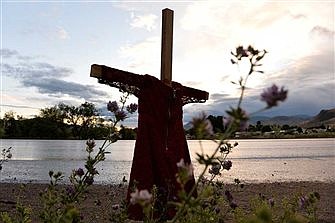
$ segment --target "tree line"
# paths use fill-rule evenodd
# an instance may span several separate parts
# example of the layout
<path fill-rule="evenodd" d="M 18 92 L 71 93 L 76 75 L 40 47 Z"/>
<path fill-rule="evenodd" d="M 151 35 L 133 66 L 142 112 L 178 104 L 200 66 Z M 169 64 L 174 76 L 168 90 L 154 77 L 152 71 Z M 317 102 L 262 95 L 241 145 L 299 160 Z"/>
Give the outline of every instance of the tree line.
<path fill-rule="evenodd" d="M 0 138 L 19 138 L 42 139 L 100 139 L 104 139 L 109 133 L 111 129 L 110 124 L 108 119 L 101 117 L 98 110 L 93 103 L 86 102 L 78 106 L 69 105 L 62 103 L 49 107 L 41 109 L 38 115 L 33 118 L 26 119 L 21 116 L 15 116 L 15 112 L 7 112 L 1 120 L 0 118 Z M 136 129 L 125 128 L 122 124 L 119 129 L 120 138 L 125 139 L 136 139 Z"/>
<path fill-rule="evenodd" d="M 300 133 L 303 131 L 301 127 L 295 125 L 291 126 L 287 124 L 281 125 L 263 125 L 261 121 L 257 121 L 255 125 L 249 124 L 245 130 L 245 131 L 252 132 L 262 132 L 262 133 L 274 131 L 278 131 L 282 130 L 287 131 L 294 130 Z M 224 126 L 224 122 L 222 121 L 224 117 L 222 116 L 216 116 L 210 115 L 206 118 L 212 123 L 214 133 L 223 133 L 225 130 L 226 126 Z"/>
<path fill-rule="evenodd" d="M 41 109 L 38 115 L 33 118 L 26 119 L 21 116 L 15 116 L 15 112 L 7 112 L 1 120 L 0 118 L 0 138 L 18 138 L 41 139 L 105 139 L 111 130 L 110 120 L 101 116 L 98 110 L 93 103 L 86 102 L 78 106 L 69 105 L 62 103 Z M 259 120 L 255 125 L 249 124 L 246 131 L 250 133 L 257 132 L 263 133 L 284 131 L 287 133 L 302 133 L 302 128 L 297 126 L 281 125 L 263 125 Z M 226 128 L 223 121 L 224 117 L 210 115 L 203 118 L 209 121 L 214 135 L 218 133 L 223 133 Z M 136 139 L 136 134 L 137 128 L 128 128 L 122 125 L 118 128 L 118 132 L 121 139 L 130 140 Z M 194 139 L 198 138 L 194 127 L 185 131 L 189 138 Z M 199 136 L 203 139 L 212 137 L 210 136 Z"/>

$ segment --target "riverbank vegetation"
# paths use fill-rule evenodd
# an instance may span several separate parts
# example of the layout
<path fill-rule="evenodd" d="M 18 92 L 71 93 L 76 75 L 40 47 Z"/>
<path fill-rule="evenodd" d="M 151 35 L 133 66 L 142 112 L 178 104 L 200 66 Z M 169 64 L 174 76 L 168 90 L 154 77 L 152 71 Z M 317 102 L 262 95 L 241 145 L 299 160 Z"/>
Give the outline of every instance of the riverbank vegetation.
<path fill-rule="evenodd" d="M 49 107 L 40 110 L 40 114 L 28 119 L 20 116 L 16 116 L 14 112 L 7 112 L 0 121 L 0 138 L 9 139 L 86 139 L 90 138 L 99 139 L 105 139 L 110 131 L 110 121 L 107 117 L 102 117 L 94 104 L 86 102 L 78 106 L 68 105 L 63 103 Z M 231 138 L 247 139 L 286 138 L 335 138 L 335 129 L 330 126 L 324 125 L 306 128 L 294 125 L 263 124 L 260 120 L 255 124 L 249 124 L 244 131 L 235 131 Z M 203 136 L 202 139 L 214 138 L 225 131 L 224 121 L 225 117 L 220 116 L 209 115 L 205 117 L 212 126 L 214 135 L 208 136 Z M 136 139 L 136 134 L 137 128 L 130 128 L 123 125 L 118 126 L 120 139 L 127 140 L 132 140 Z M 188 139 L 200 139 L 195 134 L 193 128 L 189 128 L 185 124 L 185 134 Z"/>
<path fill-rule="evenodd" d="M 79 106 L 75 106 L 62 103 L 49 107 L 40 110 L 40 114 L 32 118 L 27 119 L 20 116 L 15 116 L 14 112 L 7 112 L 2 119 L 0 119 L 0 138 L 19 139 L 86 139 L 90 138 L 99 139 L 105 139 L 110 131 L 111 121 L 107 118 L 100 116 L 99 112 L 93 103 L 85 102 Z M 136 139 L 136 129 L 127 128 L 122 125 L 118 127 L 122 139 Z"/>

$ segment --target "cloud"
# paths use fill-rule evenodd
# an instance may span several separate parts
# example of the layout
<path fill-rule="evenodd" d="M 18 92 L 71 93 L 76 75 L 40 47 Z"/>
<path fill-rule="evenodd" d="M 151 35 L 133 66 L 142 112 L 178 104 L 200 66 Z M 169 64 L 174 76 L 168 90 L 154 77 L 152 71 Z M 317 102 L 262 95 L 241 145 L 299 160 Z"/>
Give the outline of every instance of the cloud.
<path fill-rule="evenodd" d="M 249 33 L 249 38 L 259 29 L 268 27 L 273 25 L 284 18 L 288 15 L 288 11 L 286 7 L 276 3 L 270 2 L 272 3 L 254 2 L 251 4 L 247 2 L 227 2 L 214 1 L 210 2 L 196 2 L 187 6 L 186 13 L 181 22 L 183 28 L 187 30 L 201 31 L 201 33 L 210 33 L 215 36 L 219 36 L 225 38 L 231 36 L 241 36 L 235 34 L 245 33 Z"/>
<path fill-rule="evenodd" d="M 21 62 L 14 65 L 6 63 L 2 63 L 2 70 L 3 74 L 8 76 L 11 77 L 21 79 L 19 78 L 28 79 L 34 79 L 52 77 L 60 77 L 58 78 L 67 77 L 74 72 L 70 69 L 65 67 L 56 66 L 45 62 L 35 62 L 33 63 Z"/>
<path fill-rule="evenodd" d="M 158 17 L 156 15 L 152 14 L 140 15 L 135 15 L 133 12 L 131 15 L 131 20 L 132 18 L 131 24 L 130 22 L 131 27 L 136 28 L 144 28 L 148 31 L 151 31 L 156 28 L 156 21 Z"/>
<path fill-rule="evenodd" d="M 318 26 L 314 26 L 310 32 L 313 35 L 319 35 L 324 36 L 328 38 L 334 38 L 334 36 L 335 32 L 330 30 L 325 27 L 317 25 Z"/>
<path fill-rule="evenodd" d="M 246 89 L 246 94 L 243 101 L 242 106 L 247 112 L 251 113 L 263 108 L 266 105 L 260 101 L 260 95 L 264 89 L 274 83 L 280 86 L 284 86 L 289 91 L 287 100 L 279 105 L 279 106 L 261 113 L 261 115 L 266 115 L 270 116 L 279 115 L 294 115 L 298 114 L 315 115 L 322 109 L 335 108 L 335 94 L 333 89 L 335 89 L 335 83 L 333 58 L 329 52 L 322 55 L 312 55 L 300 58 L 293 62 L 287 67 L 283 69 L 278 73 L 270 74 L 264 76 L 264 82 L 256 88 Z M 219 114 L 224 115 L 224 112 L 231 106 L 235 106 L 238 99 L 225 94 L 214 94 L 210 96 L 210 101 L 204 105 L 194 105 L 194 111 L 201 110 L 209 111 L 208 114 Z"/>
<path fill-rule="evenodd" d="M 274 83 L 280 86 L 285 86 L 289 91 L 287 100 L 278 106 L 259 114 L 260 115 L 274 116 L 277 115 L 294 115 L 298 114 L 315 115 L 322 109 L 335 108 L 335 95 L 334 91 L 335 87 L 334 64 L 334 53 L 332 50 L 318 51 L 317 54 L 307 55 L 301 58 L 297 58 L 286 66 L 276 72 L 263 75 L 263 82 L 256 87 L 246 89 L 245 95 L 242 106 L 248 113 L 252 113 L 265 107 L 265 103 L 260 101 L 260 95 L 264 89 Z M 204 111 L 208 114 L 219 115 L 226 115 L 225 112 L 231 106 L 236 106 L 238 98 L 231 96 L 231 92 L 226 93 L 215 93 L 210 95 L 210 99 L 204 104 L 192 104 L 185 107 L 184 121 L 188 120 L 200 111 Z M 250 79 L 255 78 L 252 75 Z"/>
<path fill-rule="evenodd" d="M 302 14 L 291 14 L 291 17 L 294 19 L 305 19 L 308 17 L 306 15 Z"/>
<path fill-rule="evenodd" d="M 59 39 L 64 40 L 69 39 L 69 35 L 67 31 L 62 27 L 57 27 L 56 32 L 55 30 L 56 34 L 56 35 Z"/>
<path fill-rule="evenodd" d="M 34 59 L 38 58 L 37 57 L 29 56 L 25 56 L 21 55 L 15 50 L 8 49 L 6 48 L 2 48 L 1 50 L 0 48 L 0 53 L 3 59 L 7 59 L 14 58 L 14 57 L 20 60 L 26 61 Z"/>
<path fill-rule="evenodd" d="M 234 71 L 229 61 L 229 51 L 238 45 L 251 44 L 259 49 L 265 49 L 269 52 L 264 59 L 264 68 L 265 74 L 256 74 L 249 78 L 248 87 L 243 104 L 247 110 L 253 112 L 264 106 L 259 100 L 259 95 L 263 89 L 274 83 L 284 86 L 289 89 L 289 99 L 280 106 L 267 112 L 267 114 L 295 114 L 300 112 L 314 115 L 315 111 L 331 106 L 331 101 L 334 95 L 325 88 L 334 89 L 334 32 L 333 11 L 329 4 L 299 3 L 295 2 L 285 4 L 273 2 L 259 1 L 251 4 L 242 2 L 196 2 L 188 6 L 185 14 L 181 21 L 181 27 L 185 32 L 176 43 L 181 42 L 179 46 L 183 48 L 177 62 L 187 68 L 180 75 L 189 73 L 188 77 L 184 75 L 185 80 L 190 79 L 195 82 L 195 77 L 201 78 L 204 84 L 212 81 L 211 85 L 202 88 L 211 92 L 210 99 L 207 103 L 190 105 L 186 107 L 185 112 L 191 114 L 200 110 L 217 113 L 223 113 L 232 105 L 237 105 L 238 89 L 232 85 L 229 85 L 229 80 L 235 81 L 243 73 Z"/>
<path fill-rule="evenodd" d="M 21 108 L 36 109 L 41 109 L 39 108 L 30 106 L 20 105 L 15 105 L 5 104 L 1 104 L 0 106 L 4 107 L 17 108 Z"/>
<path fill-rule="evenodd" d="M 53 78 L 41 78 L 39 79 L 23 79 L 22 84 L 26 87 L 34 87 L 42 94 L 46 94 L 53 97 L 66 96 L 66 95 L 80 99 L 84 99 L 87 101 L 95 101 L 99 98 L 103 97 L 104 98 L 108 97 L 107 93 L 102 91 L 96 90 L 94 86 L 90 85 L 85 85 L 67 81 L 57 79 Z"/>
<path fill-rule="evenodd" d="M 42 23 L 44 24 L 36 23 L 32 24 L 34 25 L 29 25 L 23 28 L 21 32 L 22 35 L 27 36 L 31 36 L 42 37 L 44 42 L 45 39 L 49 42 L 51 41 L 60 40 L 62 41 L 70 39 L 70 37 L 69 33 L 64 27 L 55 25 L 48 24 Z"/>
<path fill-rule="evenodd" d="M 5 59 L 10 58 L 19 54 L 18 53 L 16 50 L 11 50 L 6 48 L 2 48 L 1 50 L 0 48 L 0 53 L 3 58 Z"/>
<path fill-rule="evenodd" d="M 314 86 L 318 86 L 320 84 L 325 84 L 330 82 L 334 82 L 334 51 L 322 51 L 318 53 L 320 54 L 309 55 L 299 58 L 292 62 L 286 67 L 278 71 L 266 76 L 266 83 L 275 81 L 281 84 L 286 85 L 290 89 L 299 89 L 303 91 L 309 92 Z"/>
<path fill-rule="evenodd" d="M 130 61 L 130 62 L 127 66 L 138 73 L 148 73 L 152 75 L 159 75 L 160 57 L 160 37 L 150 37 L 144 40 L 144 41 L 132 44 L 129 44 L 120 48 L 119 53 L 120 55 Z"/>
<path fill-rule="evenodd" d="M 214 101 L 219 100 L 221 99 L 229 96 L 229 94 L 215 93 L 210 95 L 210 99 Z"/>
<path fill-rule="evenodd" d="M 61 78 L 67 78 L 71 76 L 74 72 L 73 70 L 66 67 L 58 66 L 45 62 L 32 62 L 27 61 L 23 62 L 17 62 L 16 64 L 2 63 L 2 73 L 8 77 L 12 78 L 20 82 L 23 87 L 32 87 L 36 88 L 38 92 L 44 95 L 57 98 L 62 97 L 69 97 L 75 99 L 83 99 L 87 101 L 100 102 L 106 100 L 103 100 L 109 96 L 105 91 L 96 90 L 93 85 L 86 85 L 73 82 L 69 81 L 62 80 Z M 21 55 L 15 51 L 11 50 L 6 50 L 8 55 L 14 55 L 14 53 L 8 53 L 9 52 L 16 52 L 15 55 L 21 58 Z"/>

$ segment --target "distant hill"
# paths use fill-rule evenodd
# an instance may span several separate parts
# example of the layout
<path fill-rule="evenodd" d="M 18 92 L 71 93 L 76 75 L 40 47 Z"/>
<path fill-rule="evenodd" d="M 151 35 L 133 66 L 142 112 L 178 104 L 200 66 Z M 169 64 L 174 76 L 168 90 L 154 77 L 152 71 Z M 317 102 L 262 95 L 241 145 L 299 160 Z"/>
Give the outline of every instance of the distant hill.
<path fill-rule="evenodd" d="M 250 123 L 254 125 L 258 122 L 256 121 L 261 121 L 262 125 L 291 125 L 289 126 L 299 125 L 303 122 L 308 121 L 311 117 L 312 116 L 302 115 L 297 115 L 293 116 L 278 116 L 272 117 L 260 116 L 256 116 L 251 118 Z"/>
<path fill-rule="evenodd" d="M 319 127 L 323 125 L 327 126 L 331 126 L 335 129 L 335 108 L 331 109 L 325 110 L 321 110 L 316 116 L 301 115 L 287 116 L 277 116 L 273 117 L 263 116 L 251 116 L 249 123 L 255 126 L 257 122 L 260 121 L 262 125 L 278 125 L 283 126 L 281 125 L 299 126 L 305 128 Z M 188 131 L 191 127 L 192 129 L 192 124 L 190 122 L 183 126 Z"/>
<path fill-rule="evenodd" d="M 321 110 L 319 114 L 306 121 L 301 123 L 301 126 L 305 128 L 316 127 L 318 127 L 322 125 L 331 126 L 335 127 L 335 108 L 327 110 Z"/>
<path fill-rule="evenodd" d="M 286 125 L 295 126 L 293 125 L 304 127 L 304 128 L 319 127 L 322 125 L 331 126 L 335 127 L 335 108 L 327 110 L 321 110 L 319 114 L 315 116 L 300 115 L 290 116 L 278 116 L 272 117 L 260 116 L 256 116 L 251 118 L 250 123 L 254 125 L 258 122 L 256 121 L 261 121 L 262 125 L 283 125 L 288 124 Z"/>

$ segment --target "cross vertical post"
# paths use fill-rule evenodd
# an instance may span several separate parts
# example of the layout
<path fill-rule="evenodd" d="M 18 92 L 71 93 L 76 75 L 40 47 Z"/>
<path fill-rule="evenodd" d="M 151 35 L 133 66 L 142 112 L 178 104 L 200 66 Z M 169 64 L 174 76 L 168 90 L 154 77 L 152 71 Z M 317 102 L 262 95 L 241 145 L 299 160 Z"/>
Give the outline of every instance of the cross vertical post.
<path fill-rule="evenodd" d="M 161 81 L 165 82 L 165 83 L 170 85 L 172 80 L 172 62 L 173 30 L 173 12 L 174 11 L 167 8 L 162 10 L 162 32 L 161 53 Z"/>

